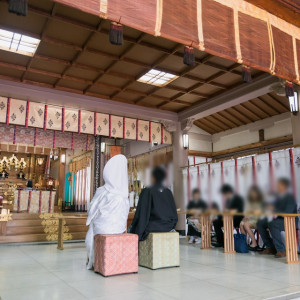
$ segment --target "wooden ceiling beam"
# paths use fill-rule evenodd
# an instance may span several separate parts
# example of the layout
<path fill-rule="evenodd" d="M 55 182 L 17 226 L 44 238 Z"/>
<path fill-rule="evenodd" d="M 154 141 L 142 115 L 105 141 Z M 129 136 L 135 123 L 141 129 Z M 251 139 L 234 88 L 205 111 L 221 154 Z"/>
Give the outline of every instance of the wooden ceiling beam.
<path fill-rule="evenodd" d="M 272 115 L 274 115 L 282 113 L 277 107 L 275 107 L 277 105 L 277 102 L 274 107 L 274 105 L 274 104 L 272 105 L 266 101 L 261 97 L 258 97 L 255 99 L 252 100 L 253 103 L 257 99 L 258 101 L 258 103 L 263 103 L 263 105 L 265 105 L 271 112 L 272 110 Z M 273 99 L 272 102 L 274 102 Z"/>
<path fill-rule="evenodd" d="M 233 107 L 230 109 L 240 116 L 246 120 L 245 123 L 246 124 L 254 122 L 254 120 L 250 118 L 245 114 L 239 110 L 235 107 Z M 236 115 L 234 116 L 238 118 Z"/>
<path fill-rule="evenodd" d="M 233 128 L 235 128 L 239 126 L 239 125 L 232 121 L 232 119 L 228 119 L 223 116 L 218 112 L 218 113 L 213 114 L 212 116 L 221 122 L 222 122 L 228 126 L 228 127 L 232 129 Z"/>
<path fill-rule="evenodd" d="M 68 80 L 74 82 L 78 82 L 86 84 L 91 84 L 94 82 L 93 81 L 67 75 L 63 75 L 63 76 L 59 73 L 50 72 L 33 68 L 30 68 L 29 72 L 33 73 L 47 76 L 52 77 L 59 79 L 63 79 Z M 0 61 L 0 66 L 6 68 L 13 69 L 21 71 L 26 71 L 26 67 L 12 64 Z M 98 82 L 94 85 L 98 86 L 108 88 L 116 90 L 120 89 L 119 87 L 112 85 Z M 125 91 L 132 94 L 137 94 L 145 96 L 148 96 L 146 95 L 148 94 L 137 91 L 130 89 L 129 91 L 129 89 Z M 168 98 L 156 95 L 151 96 L 157 98 L 161 100 L 171 102 Z M 192 104 L 182 101 L 175 102 L 184 106 L 189 106 Z M 25 78 L 22 82 L 28 82 Z M 49 84 L 47 87 L 51 86 L 53 89 L 53 85 Z"/>
<path fill-rule="evenodd" d="M 210 127 L 202 123 L 200 120 L 196 120 L 195 122 L 194 120 L 194 124 L 201 129 L 211 134 L 213 134 L 217 132 Z"/>
<path fill-rule="evenodd" d="M 271 114 L 260 107 L 256 104 L 251 101 L 253 100 L 249 100 L 248 102 L 243 103 L 244 108 L 245 107 L 249 106 L 251 107 L 252 105 L 252 109 L 249 108 L 249 110 L 251 110 L 254 114 L 254 109 L 256 109 L 256 111 L 261 113 L 262 114 L 268 116 L 266 117 L 270 117 L 273 115 Z M 261 119 L 265 117 L 259 117 Z"/>
<path fill-rule="evenodd" d="M 62 73 L 62 77 L 63 76 L 69 71 L 72 66 L 72 64 L 76 63 L 77 61 L 87 48 L 89 43 L 95 35 L 95 32 L 91 32 L 88 37 L 85 41 L 82 47 L 82 50 L 78 51 L 77 52 L 74 56 L 72 60 L 70 61 L 70 65 L 65 68 Z M 98 22 L 97 30 L 101 30 L 100 29 L 102 25 L 102 20 L 100 20 L 99 24 Z M 58 79 L 54 84 L 54 88 L 58 85 L 59 85 L 61 79 Z M 103 74 L 102 72 L 101 74 Z"/>
<path fill-rule="evenodd" d="M 208 120 L 215 125 L 216 125 L 221 128 L 222 128 L 223 131 L 230 129 L 231 129 L 231 127 L 220 121 L 213 115 L 209 115 L 211 116 L 208 116 L 204 119 Z"/>
<path fill-rule="evenodd" d="M 23 82 L 27 74 L 27 73 L 31 66 L 35 58 L 36 52 L 38 52 L 38 49 L 37 49 L 33 56 L 30 59 L 26 67 L 26 70 L 21 77 L 21 82 Z M 48 27 L 50 23 L 50 18 L 47 17 L 40 34 L 41 38 L 42 39 L 45 34 Z M 56 8 L 57 6 L 55 2 L 52 6 L 51 12 L 50 15 L 53 16 L 54 16 L 56 12 Z"/>
<path fill-rule="evenodd" d="M 105 70 L 103 74 L 101 74 L 95 78 L 92 84 L 87 86 L 85 90 L 84 89 L 84 94 L 96 83 L 100 80 L 105 73 L 109 71 L 115 66 L 118 61 L 113 61 Z M 125 55 L 131 51 L 136 44 L 131 44 L 130 46 L 125 49 L 119 58 L 124 60 L 125 59 Z M 145 35 L 146 34 L 142 33 L 137 40 L 137 43 L 141 42 Z"/>
<path fill-rule="evenodd" d="M 217 114 L 223 117 L 228 120 L 230 119 L 232 123 L 233 122 L 237 127 L 247 124 L 235 116 L 231 114 L 226 110 L 222 110 L 224 111 L 219 111 Z"/>
<path fill-rule="evenodd" d="M 268 96 L 275 102 L 286 112 L 290 111 L 288 105 L 284 106 L 286 105 L 283 104 L 270 93 L 268 93 L 267 96 Z M 288 101 L 287 102 L 288 104 Z"/>
<path fill-rule="evenodd" d="M 225 130 L 221 127 L 215 124 L 209 120 L 206 118 L 208 117 L 201 119 L 201 123 L 203 123 L 210 128 L 214 128 L 212 129 L 216 132 L 220 132 Z"/>

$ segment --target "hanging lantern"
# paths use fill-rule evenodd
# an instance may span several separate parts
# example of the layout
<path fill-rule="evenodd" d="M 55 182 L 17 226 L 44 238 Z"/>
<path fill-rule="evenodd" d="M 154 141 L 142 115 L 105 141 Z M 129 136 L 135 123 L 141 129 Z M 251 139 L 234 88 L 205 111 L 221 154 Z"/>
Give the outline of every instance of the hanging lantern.
<path fill-rule="evenodd" d="M 294 92 L 293 96 L 290 96 L 288 97 L 290 106 L 290 111 L 294 114 L 296 115 L 298 113 L 299 109 L 299 96 L 297 92 Z"/>
<path fill-rule="evenodd" d="M 184 149 L 188 149 L 189 147 L 189 137 L 187 133 L 185 134 L 183 134 L 183 145 Z"/>
<path fill-rule="evenodd" d="M 286 81 L 285 86 L 286 97 L 293 97 L 294 95 L 294 87 L 292 82 L 288 81 Z"/>
<path fill-rule="evenodd" d="M 243 65 L 242 68 L 242 78 L 243 82 L 247 83 L 252 81 L 251 70 L 251 68 L 245 65 Z"/>
<path fill-rule="evenodd" d="M 28 6 L 28 0 L 9 0 L 8 12 L 12 13 L 16 14 L 20 16 L 27 16 Z"/>
<path fill-rule="evenodd" d="M 101 147 L 100 145 L 101 149 L 101 153 L 105 153 L 106 147 L 106 143 L 105 142 L 101 142 Z"/>
<path fill-rule="evenodd" d="M 184 49 L 183 63 L 189 66 L 194 66 L 195 64 L 195 58 L 194 51 L 193 47 L 187 46 L 185 46 Z"/>
<path fill-rule="evenodd" d="M 113 21 L 110 25 L 109 36 L 109 40 L 111 44 L 116 45 L 122 45 L 123 43 L 123 27 L 121 24 L 114 22 Z"/>

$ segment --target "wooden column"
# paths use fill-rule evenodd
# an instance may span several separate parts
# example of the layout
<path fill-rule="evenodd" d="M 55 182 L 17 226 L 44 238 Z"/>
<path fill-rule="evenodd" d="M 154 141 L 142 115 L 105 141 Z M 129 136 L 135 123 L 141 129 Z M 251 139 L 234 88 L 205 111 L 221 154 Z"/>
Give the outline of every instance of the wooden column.
<path fill-rule="evenodd" d="M 64 250 L 63 245 L 63 223 L 64 219 L 63 218 L 59 218 L 58 221 L 59 221 L 58 226 L 58 244 L 57 249 L 62 250 Z"/>
<path fill-rule="evenodd" d="M 224 228 L 224 253 L 235 253 L 234 246 L 233 227 L 233 216 L 231 215 L 224 214 L 223 218 Z"/>
<path fill-rule="evenodd" d="M 205 214 L 200 217 L 201 227 L 201 249 L 211 249 L 211 229 L 210 220 L 210 216 Z"/>
<path fill-rule="evenodd" d="M 94 157 L 94 181 L 93 186 L 94 194 L 100 185 L 101 179 L 101 136 L 97 135 L 95 138 L 95 142 Z"/>
<path fill-rule="evenodd" d="M 64 196 L 65 178 L 65 163 L 61 163 L 60 161 L 59 168 L 59 172 L 58 177 L 59 181 L 58 194 L 58 203 L 61 203 L 61 205 L 64 200 Z M 65 156 L 66 154 L 66 149 L 60 149 L 60 156 L 64 154 Z M 62 207 L 58 207 L 59 211 L 63 210 L 62 209 Z M 63 200 L 60 202 L 59 199 Z"/>
<path fill-rule="evenodd" d="M 296 229 L 295 220 L 295 216 L 291 217 L 292 216 L 284 216 L 285 237 L 286 251 L 286 260 L 287 264 L 292 264 L 299 263 L 298 259 L 297 246 Z"/>

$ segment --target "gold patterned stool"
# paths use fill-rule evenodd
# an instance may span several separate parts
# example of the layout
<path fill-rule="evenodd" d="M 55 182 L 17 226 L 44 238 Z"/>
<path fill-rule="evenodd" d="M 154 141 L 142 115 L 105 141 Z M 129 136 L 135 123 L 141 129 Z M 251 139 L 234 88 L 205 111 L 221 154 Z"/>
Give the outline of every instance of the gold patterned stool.
<path fill-rule="evenodd" d="M 179 232 L 168 232 L 166 233 L 150 233 L 147 239 L 144 241 L 139 242 L 139 265 L 145 267 L 152 269 L 166 268 L 169 267 L 180 267 L 179 244 Z"/>

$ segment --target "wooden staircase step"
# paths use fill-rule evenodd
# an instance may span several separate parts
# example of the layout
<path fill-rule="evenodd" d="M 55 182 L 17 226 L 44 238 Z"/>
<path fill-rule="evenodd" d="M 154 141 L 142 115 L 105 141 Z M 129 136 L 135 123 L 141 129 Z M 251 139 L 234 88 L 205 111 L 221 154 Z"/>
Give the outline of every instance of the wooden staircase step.
<path fill-rule="evenodd" d="M 0 244 L 7 243 L 17 243 L 36 242 L 40 242 L 47 241 L 47 234 L 24 234 L 22 235 L 14 235 L 4 236 L 0 236 Z M 77 232 L 75 233 L 71 233 L 72 235 L 72 240 L 84 240 L 86 235 L 86 232 Z"/>

